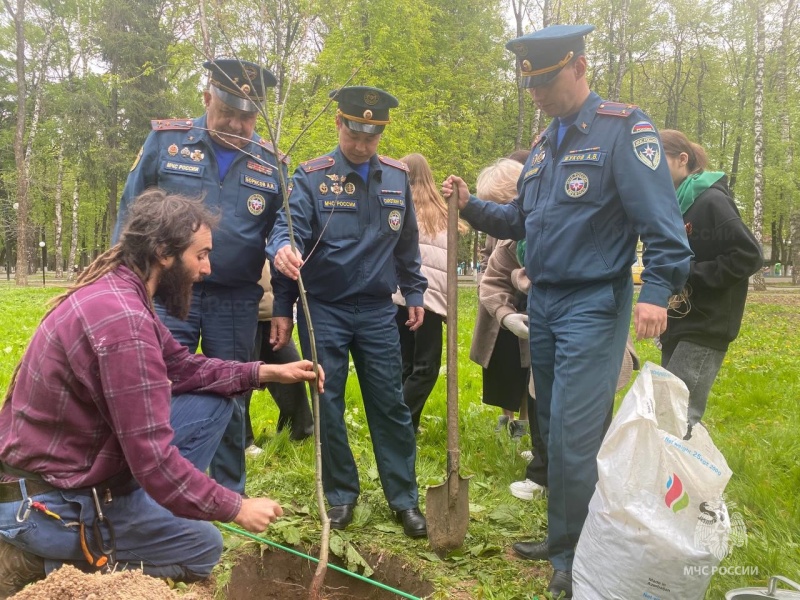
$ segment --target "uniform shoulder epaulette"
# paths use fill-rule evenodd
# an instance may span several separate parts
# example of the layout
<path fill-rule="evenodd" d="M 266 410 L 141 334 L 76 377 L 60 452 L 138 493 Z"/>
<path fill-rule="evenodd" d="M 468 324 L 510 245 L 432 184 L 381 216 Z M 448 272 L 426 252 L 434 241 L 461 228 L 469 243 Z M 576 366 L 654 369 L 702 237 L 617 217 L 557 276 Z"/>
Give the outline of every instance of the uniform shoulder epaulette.
<path fill-rule="evenodd" d="M 379 161 L 385 164 L 402 170 L 408 172 L 409 170 L 408 166 L 404 163 L 398 160 L 391 158 L 387 156 L 379 155 Z"/>
<path fill-rule="evenodd" d="M 276 150 L 272 142 L 261 138 L 259 141 L 259 145 L 277 157 L 283 164 L 288 164 L 289 160 L 289 156 L 277 150 Z"/>
<path fill-rule="evenodd" d="M 151 127 L 153 131 L 174 130 L 190 130 L 193 126 L 193 119 L 156 119 L 151 121 Z"/>
<path fill-rule="evenodd" d="M 604 101 L 597 108 L 596 113 L 598 114 L 622 117 L 627 117 L 635 111 L 638 107 L 637 105 L 615 102 Z"/>
<path fill-rule="evenodd" d="M 305 161 L 299 165 L 306 172 L 311 172 L 331 167 L 335 164 L 335 160 L 332 156 L 327 155 Z"/>

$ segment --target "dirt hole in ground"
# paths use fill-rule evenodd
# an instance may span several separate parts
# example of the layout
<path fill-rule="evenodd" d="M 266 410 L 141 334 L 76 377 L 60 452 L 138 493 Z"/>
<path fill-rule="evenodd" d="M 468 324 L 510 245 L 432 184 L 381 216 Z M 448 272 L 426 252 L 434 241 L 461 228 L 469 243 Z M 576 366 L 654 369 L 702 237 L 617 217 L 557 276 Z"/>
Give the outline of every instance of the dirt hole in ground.
<path fill-rule="evenodd" d="M 243 555 L 233 568 L 227 590 L 227 600 L 249 600 L 255 598 L 262 600 L 307 600 L 308 589 L 316 569 L 316 564 L 306 559 L 281 551 L 270 551 L 261 556 Z M 375 571 L 370 579 L 420 598 L 430 595 L 434 590 L 430 583 L 421 579 L 412 568 L 395 557 L 380 553 L 362 553 L 362 556 Z M 396 594 L 334 570 L 328 567 L 322 596 L 328 600 L 358 599 L 363 600 L 395 600 L 400 597 Z M 332 558 L 330 564 L 342 565 Z"/>

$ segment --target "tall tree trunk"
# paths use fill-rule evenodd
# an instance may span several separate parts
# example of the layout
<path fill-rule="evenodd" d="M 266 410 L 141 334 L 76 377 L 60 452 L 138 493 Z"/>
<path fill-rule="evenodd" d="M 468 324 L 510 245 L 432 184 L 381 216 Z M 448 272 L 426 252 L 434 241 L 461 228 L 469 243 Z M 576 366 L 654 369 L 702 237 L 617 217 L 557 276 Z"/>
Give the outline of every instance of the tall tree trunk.
<path fill-rule="evenodd" d="M 794 173 L 793 160 L 793 145 L 791 133 L 791 124 L 789 98 L 789 87 L 787 79 L 788 65 L 788 59 L 787 54 L 791 54 L 792 28 L 795 15 L 796 0 L 789 0 L 783 15 L 779 50 L 777 54 L 778 66 L 776 78 L 776 84 L 778 95 L 778 104 L 780 112 L 780 123 L 781 145 L 785 153 L 785 173 Z M 796 208 L 797 187 L 793 177 L 792 183 L 782 187 L 781 194 L 782 199 L 781 209 L 787 211 L 789 231 L 787 248 L 788 252 L 782 256 L 785 265 L 792 264 L 793 281 L 795 277 L 792 250 L 795 240 Z"/>
<path fill-rule="evenodd" d="M 753 216 L 753 232 L 758 243 L 762 244 L 764 174 L 763 161 L 764 157 L 763 136 L 763 115 L 765 44 L 764 8 L 763 3 L 757 1 L 756 43 L 756 63 L 754 109 L 754 193 Z M 754 277 L 754 289 L 761 291 L 766 290 L 766 285 L 762 274 L 759 270 Z"/>
<path fill-rule="evenodd" d="M 54 265 L 55 275 L 58 279 L 63 277 L 63 252 L 62 248 L 63 242 L 63 226 L 62 207 L 63 197 L 64 161 L 64 144 L 62 140 L 59 146 L 58 165 L 58 170 L 54 201 L 55 203 L 55 225 L 54 248 Z"/>
<path fill-rule="evenodd" d="M 202 49 L 204 58 L 208 60 L 214 58 L 211 47 L 209 34 L 206 15 L 206 4 L 205 0 L 199 0 L 200 26 L 203 44 L 203 49 Z"/>
<path fill-rule="evenodd" d="M 521 83 L 520 68 L 518 64 L 515 67 L 515 76 L 517 84 L 517 104 L 518 108 L 515 144 L 515 149 L 519 149 L 523 147 L 523 138 L 525 110 L 525 100 L 526 90 L 522 88 Z M 519 37 L 523 35 L 522 23 L 526 4 L 526 0 L 511 0 L 512 9 L 514 14 L 516 29 L 516 36 Z"/>
<path fill-rule="evenodd" d="M 616 52 L 617 50 L 617 67 L 612 87 L 610 91 L 610 99 L 613 101 L 619 101 L 621 94 L 621 88 L 623 79 L 627 70 L 627 58 L 628 54 L 627 47 L 627 31 L 626 26 L 628 19 L 630 0 L 622 0 L 622 4 L 618 22 Z"/>
<path fill-rule="evenodd" d="M 112 83 L 109 119 L 109 144 L 112 154 L 116 154 L 116 151 L 119 146 L 119 132 L 118 103 L 119 99 L 118 76 L 118 72 L 116 66 L 112 66 Z M 111 168 L 111 172 L 107 174 L 108 195 L 107 208 L 105 214 L 107 219 L 108 227 L 107 233 L 110 240 L 113 228 L 116 222 L 118 194 L 118 180 L 116 170 Z M 97 235 L 95 238 L 95 246 L 99 243 Z"/>
<path fill-rule="evenodd" d="M 73 188 L 72 207 L 72 223 L 70 247 L 68 258 L 68 262 L 66 267 L 68 272 L 67 280 L 72 281 L 76 275 L 77 259 L 78 238 L 79 200 L 79 179 L 77 175 L 79 171 L 80 162 L 76 167 L 76 175 Z"/>
<path fill-rule="evenodd" d="M 28 225 L 29 203 L 28 195 L 29 177 L 26 166 L 24 140 L 25 136 L 26 116 L 25 46 L 24 27 L 25 0 L 17 0 L 16 12 L 7 0 L 3 0 L 8 12 L 13 17 L 15 30 L 16 44 L 17 104 L 17 118 L 14 141 L 14 149 L 17 181 L 16 190 L 17 230 L 17 256 L 15 281 L 17 285 L 26 286 L 27 280 L 29 256 L 28 237 Z"/>

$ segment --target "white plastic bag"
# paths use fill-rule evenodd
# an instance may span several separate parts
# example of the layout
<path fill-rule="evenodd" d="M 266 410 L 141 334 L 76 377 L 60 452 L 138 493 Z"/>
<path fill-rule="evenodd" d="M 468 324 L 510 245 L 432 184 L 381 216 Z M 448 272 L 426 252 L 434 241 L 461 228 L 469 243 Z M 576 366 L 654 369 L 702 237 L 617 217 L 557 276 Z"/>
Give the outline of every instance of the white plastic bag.
<path fill-rule="evenodd" d="M 648 361 L 625 397 L 606 435 L 598 455 L 599 480 L 589 506 L 589 512 L 578 543 L 573 567 L 574 595 L 575 600 L 632 600 L 642 598 L 652 600 L 702 600 L 714 569 L 724 555 L 718 548 L 727 549 L 730 526 L 721 497 L 732 473 L 703 426 L 694 426 L 690 440 L 683 440 L 687 423 L 688 391 L 682 380 Z"/>

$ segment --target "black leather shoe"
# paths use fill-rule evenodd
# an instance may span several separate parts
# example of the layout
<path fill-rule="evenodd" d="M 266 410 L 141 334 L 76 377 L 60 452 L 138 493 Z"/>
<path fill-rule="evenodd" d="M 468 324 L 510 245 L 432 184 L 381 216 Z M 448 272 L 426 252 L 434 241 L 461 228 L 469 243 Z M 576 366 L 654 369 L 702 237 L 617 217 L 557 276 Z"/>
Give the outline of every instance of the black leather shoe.
<path fill-rule="evenodd" d="M 555 570 L 549 584 L 548 589 L 554 599 L 568 600 L 572 600 L 572 575 L 571 571 L 563 571 Z"/>
<path fill-rule="evenodd" d="M 402 522 L 405 535 L 412 538 L 418 538 L 427 536 L 427 527 L 425 518 L 417 507 L 405 510 L 396 512 L 395 515 L 398 522 Z"/>
<path fill-rule="evenodd" d="M 333 506 L 329 509 L 327 514 L 330 521 L 330 526 L 332 529 L 343 530 L 352 522 L 355 505 L 354 503 L 352 504 L 348 504 Z"/>
<path fill-rule="evenodd" d="M 513 551 L 519 556 L 528 560 L 540 560 L 544 561 L 549 559 L 549 547 L 547 539 L 537 542 L 522 542 L 514 543 L 512 546 Z"/>

